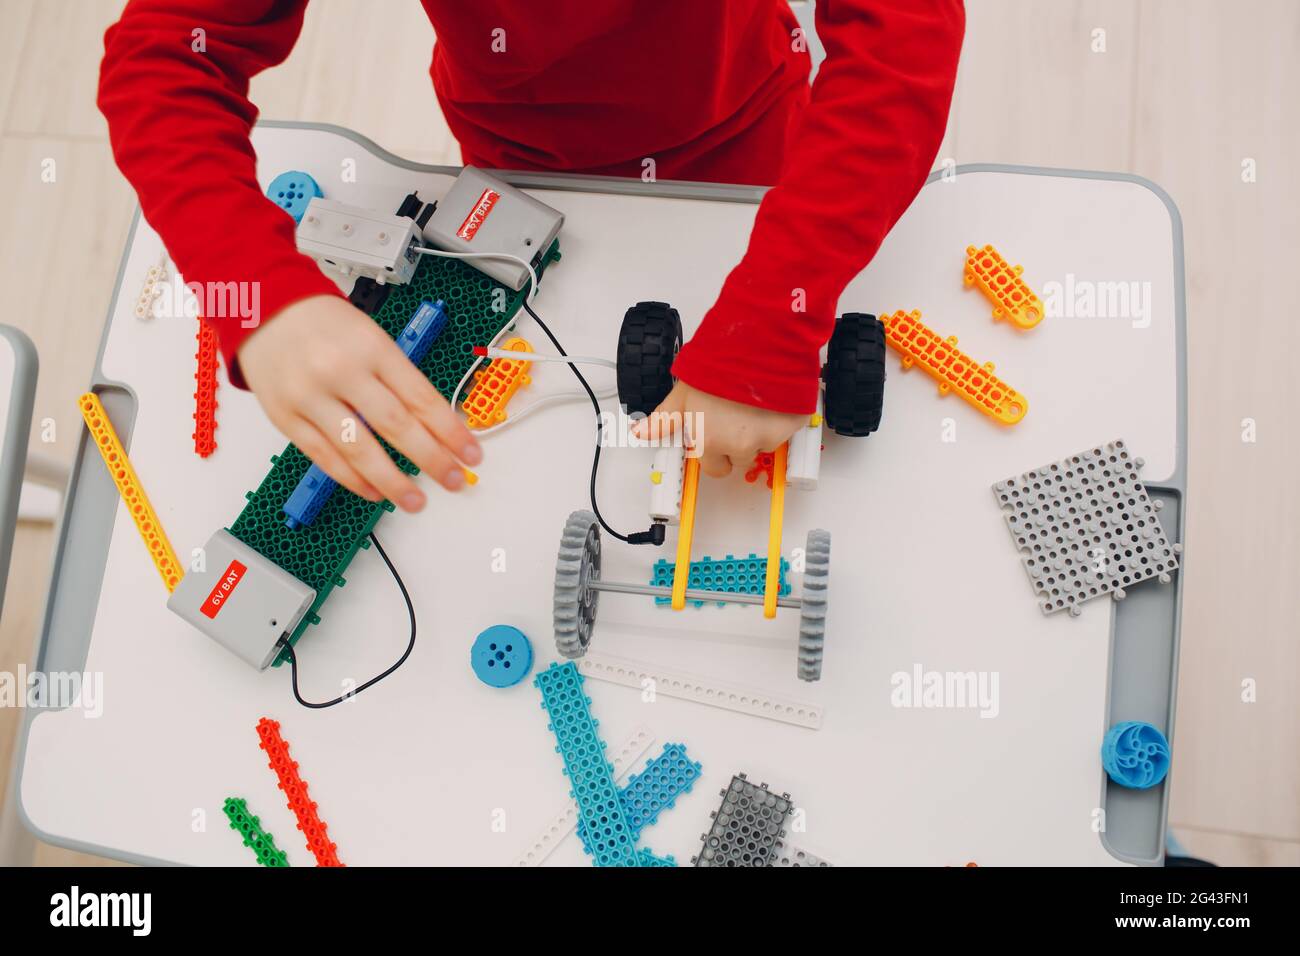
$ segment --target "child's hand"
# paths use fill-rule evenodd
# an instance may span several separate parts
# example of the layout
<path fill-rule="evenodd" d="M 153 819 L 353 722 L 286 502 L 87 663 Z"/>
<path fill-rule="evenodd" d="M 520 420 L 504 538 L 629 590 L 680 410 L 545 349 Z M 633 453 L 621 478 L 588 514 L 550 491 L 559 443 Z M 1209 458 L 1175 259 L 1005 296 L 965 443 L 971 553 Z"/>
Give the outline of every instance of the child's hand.
<path fill-rule="evenodd" d="M 274 424 L 315 463 L 346 488 L 373 502 L 385 497 L 411 513 L 424 507 L 425 495 L 393 462 L 370 431 L 370 427 L 449 491 L 459 490 L 466 481 L 458 460 L 476 466 L 483 458 L 479 445 L 438 392 L 373 320 L 344 300 L 334 296 L 315 296 L 292 304 L 246 339 L 237 352 L 244 377 Z"/>
<path fill-rule="evenodd" d="M 658 409 L 633 429 L 637 438 L 664 437 L 672 433 L 680 422 L 687 421 L 687 428 L 699 445 L 702 472 L 713 477 L 727 476 L 735 463 L 748 466 L 758 451 L 773 451 L 788 439 L 806 421 L 807 415 L 776 412 L 743 404 L 709 394 L 678 381 Z"/>

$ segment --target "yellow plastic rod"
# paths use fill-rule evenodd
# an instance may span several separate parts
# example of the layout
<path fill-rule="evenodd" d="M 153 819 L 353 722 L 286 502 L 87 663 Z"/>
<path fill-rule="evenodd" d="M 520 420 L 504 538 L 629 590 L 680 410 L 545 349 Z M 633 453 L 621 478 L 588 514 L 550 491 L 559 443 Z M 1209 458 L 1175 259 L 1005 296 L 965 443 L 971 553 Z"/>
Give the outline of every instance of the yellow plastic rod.
<path fill-rule="evenodd" d="M 173 591 L 183 576 L 181 566 L 108 417 L 97 394 L 87 392 L 79 398 L 79 407 L 92 437 L 152 559 L 169 592 Z"/>
<path fill-rule="evenodd" d="M 686 457 L 685 465 L 675 569 L 674 573 L 671 606 L 674 610 L 682 610 L 685 605 L 685 596 L 688 585 L 690 572 L 690 560 L 699 478 L 699 457 Z"/>
<path fill-rule="evenodd" d="M 771 508 L 764 599 L 764 616 L 769 619 L 775 617 L 779 592 L 781 551 L 788 443 L 784 443 L 776 450 L 773 457 Z"/>

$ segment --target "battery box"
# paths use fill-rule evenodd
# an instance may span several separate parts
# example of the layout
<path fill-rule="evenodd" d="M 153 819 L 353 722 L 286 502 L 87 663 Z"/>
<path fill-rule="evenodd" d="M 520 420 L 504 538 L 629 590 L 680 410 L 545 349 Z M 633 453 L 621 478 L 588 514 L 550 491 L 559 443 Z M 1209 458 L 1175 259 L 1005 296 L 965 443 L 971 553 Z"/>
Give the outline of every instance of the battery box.
<path fill-rule="evenodd" d="M 473 166 L 466 165 L 423 228 L 423 236 L 430 245 L 445 251 L 459 253 L 490 253 L 514 255 L 536 268 L 556 238 L 564 222 L 563 214 L 499 179 Z M 476 269 L 501 282 L 514 291 L 522 289 L 529 279 L 528 272 L 520 263 L 504 259 L 473 258 L 470 262 Z"/>
<path fill-rule="evenodd" d="M 211 536 L 204 549 L 204 570 L 190 570 L 183 577 L 168 601 L 168 608 L 199 630 L 257 669 L 262 670 L 272 663 L 280 651 L 279 640 L 292 634 L 315 600 L 316 591 L 222 529 Z"/>

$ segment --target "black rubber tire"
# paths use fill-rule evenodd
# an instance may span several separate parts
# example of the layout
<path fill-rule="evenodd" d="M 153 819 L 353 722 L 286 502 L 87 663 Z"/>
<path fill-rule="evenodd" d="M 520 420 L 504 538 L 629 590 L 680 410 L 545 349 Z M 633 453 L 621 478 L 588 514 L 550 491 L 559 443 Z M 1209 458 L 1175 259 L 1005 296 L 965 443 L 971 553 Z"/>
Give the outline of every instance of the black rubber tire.
<path fill-rule="evenodd" d="M 682 344 L 683 336 L 681 321 L 677 310 L 665 303 L 650 301 L 638 303 L 626 311 L 620 330 L 616 355 L 617 363 L 616 375 L 619 399 L 629 413 L 650 414 L 666 398 L 674 383 L 671 371 L 673 361 Z"/>
<path fill-rule="evenodd" d="M 826 425 L 838 434 L 853 437 L 866 436 L 878 429 L 882 415 L 885 377 L 885 334 L 883 326 L 874 315 L 862 313 L 847 313 L 838 319 L 829 343 L 827 361 L 821 373 L 825 384 L 824 413 Z"/>

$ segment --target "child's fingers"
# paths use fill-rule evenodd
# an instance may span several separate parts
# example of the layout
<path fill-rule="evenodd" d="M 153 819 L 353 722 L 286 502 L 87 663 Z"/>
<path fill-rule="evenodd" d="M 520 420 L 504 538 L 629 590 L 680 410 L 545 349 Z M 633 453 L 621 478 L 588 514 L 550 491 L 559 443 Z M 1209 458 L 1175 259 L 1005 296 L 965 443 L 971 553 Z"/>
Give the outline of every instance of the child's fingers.
<path fill-rule="evenodd" d="M 381 362 L 375 371 L 381 382 L 393 391 L 428 431 L 458 459 L 470 465 L 478 465 L 482 460 L 482 452 L 479 444 L 448 403 L 412 363 L 404 359 L 400 362 Z"/>
<path fill-rule="evenodd" d="M 331 445 L 319 429 L 305 418 L 298 417 L 284 429 L 285 433 L 298 448 L 339 484 L 361 497 L 374 502 L 382 500 L 383 496 L 376 488 L 358 474 Z"/>
<path fill-rule="evenodd" d="M 448 451 L 410 411 L 397 395 L 393 394 L 385 384 L 378 379 L 371 379 L 358 391 L 356 404 L 364 412 L 367 422 L 393 446 L 403 453 L 423 471 L 448 490 L 455 491 L 463 487 L 465 482 L 463 470 Z"/>
<path fill-rule="evenodd" d="M 306 416 L 322 433 L 350 466 L 365 480 L 369 482 L 386 498 L 408 512 L 420 511 L 425 502 L 425 497 L 411 478 L 400 471 L 358 414 L 336 399 L 322 399 L 308 410 Z"/>
<path fill-rule="evenodd" d="M 711 451 L 706 448 L 700 456 L 700 468 L 708 477 L 719 478 L 724 477 L 732 471 L 732 461 L 728 456 L 719 451 Z"/>
<path fill-rule="evenodd" d="M 634 436 L 640 439 L 663 440 L 683 429 L 685 390 L 678 384 L 672 388 L 669 394 L 651 414 L 636 424 L 633 429 Z"/>

